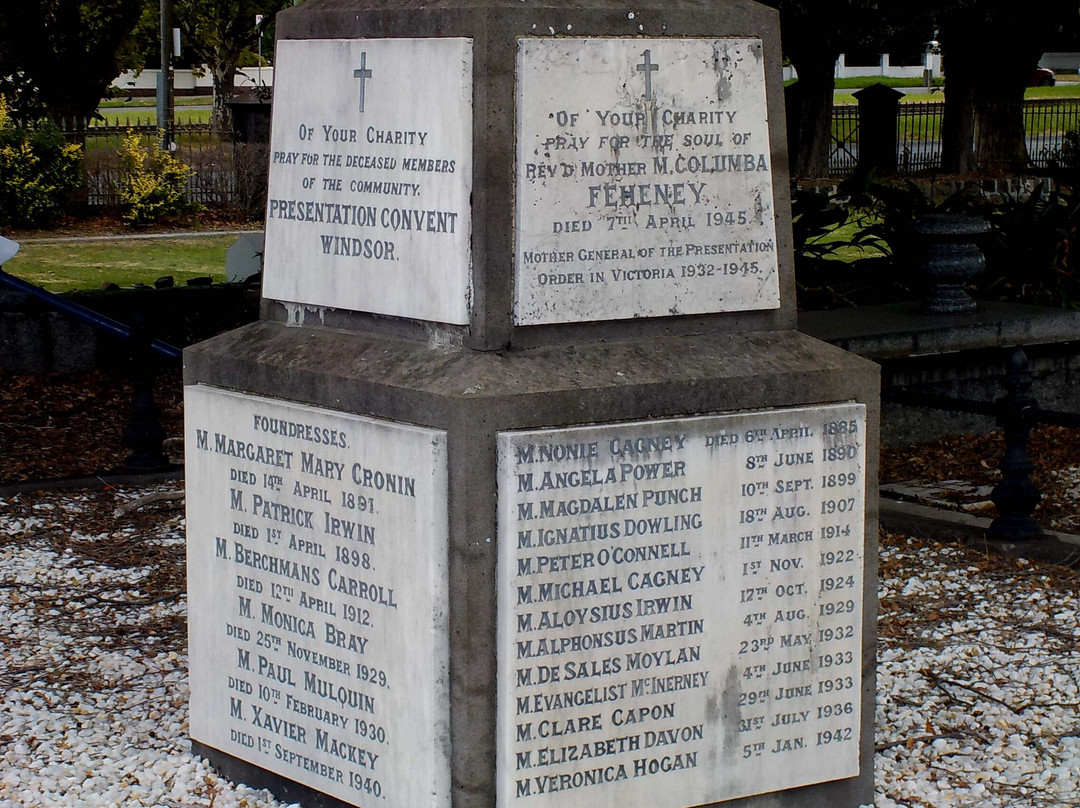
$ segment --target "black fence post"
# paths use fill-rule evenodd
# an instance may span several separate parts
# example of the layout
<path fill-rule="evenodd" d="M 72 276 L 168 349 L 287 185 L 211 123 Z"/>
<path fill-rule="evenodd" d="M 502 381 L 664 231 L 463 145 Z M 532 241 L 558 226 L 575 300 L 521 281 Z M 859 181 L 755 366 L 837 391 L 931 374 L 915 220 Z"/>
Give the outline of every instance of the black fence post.
<path fill-rule="evenodd" d="M 172 467 L 162 449 L 166 434 L 158 418 L 158 408 L 153 397 L 153 383 L 156 373 L 156 358 L 151 348 L 151 337 L 143 316 L 138 314 L 133 319 L 130 335 L 130 370 L 133 388 L 131 420 L 123 430 L 123 443 L 131 450 L 131 454 L 122 462 L 121 468 L 126 471 L 141 473 L 165 471 Z"/>
<path fill-rule="evenodd" d="M 998 400 L 998 423 L 1003 429 L 1006 447 L 1000 466 L 1002 478 L 992 491 L 991 497 L 1000 515 L 991 523 L 987 534 L 990 539 L 1011 542 L 1025 542 L 1043 537 L 1043 530 L 1031 516 L 1042 496 L 1030 477 L 1033 467 L 1027 446 L 1031 428 L 1038 420 L 1038 403 L 1031 391 L 1032 380 L 1026 355 L 1019 346 L 1012 354 L 1007 364 L 1005 380 L 1006 395 Z"/>
<path fill-rule="evenodd" d="M 857 174 L 868 177 L 872 172 L 880 177 L 894 175 L 898 169 L 897 142 L 899 104 L 905 93 L 879 83 L 857 91 L 853 94 L 857 101 L 859 110 L 859 134 Z"/>

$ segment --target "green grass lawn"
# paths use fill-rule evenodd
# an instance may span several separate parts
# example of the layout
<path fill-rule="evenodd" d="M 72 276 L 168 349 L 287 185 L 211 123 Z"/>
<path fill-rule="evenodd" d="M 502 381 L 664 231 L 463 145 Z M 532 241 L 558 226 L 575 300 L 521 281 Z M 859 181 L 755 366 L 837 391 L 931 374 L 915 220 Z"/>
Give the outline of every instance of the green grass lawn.
<path fill-rule="evenodd" d="M 901 133 L 904 140 L 934 140 L 940 138 L 941 113 L 922 112 L 918 105 L 930 102 L 944 102 L 944 95 L 940 91 L 935 93 L 908 95 L 902 101 L 902 113 L 900 121 Z M 1037 135 L 1080 128 L 1080 105 L 1069 105 L 1052 109 L 1038 105 L 1025 107 L 1025 127 L 1028 135 Z M 1030 100 L 1051 100 L 1065 98 L 1080 98 L 1080 82 L 1069 85 L 1044 88 L 1029 88 L 1024 98 Z M 854 122 L 846 118 L 834 117 L 832 128 L 835 137 L 845 141 L 851 139 Z M 844 97 L 855 103 L 854 96 L 836 95 L 838 105 Z M 1055 91 L 1069 91 L 1061 92 L 1051 95 Z"/>
<path fill-rule="evenodd" d="M 1060 82 L 1054 86 L 1046 87 L 1036 87 L 1028 88 L 1025 92 L 1025 99 L 1046 99 L 1069 98 L 1076 98 L 1080 97 L 1080 83 L 1074 82 Z"/>
<path fill-rule="evenodd" d="M 99 109 L 99 113 L 103 116 L 107 124 L 122 126 L 157 125 L 156 107 L 126 106 L 124 107 Z M 211 109 L 193 109 L 179 106 L 175 110 L 175 120 L 181 123 L 208 123 L 211 118 Z"/>
<path fill-rule="evenodd" d="M 1080 82 L 1074 81 L 1065 81 L 1051 87 L 1036 87 L 1028 88 L 1025 92 L 1025 100 L 1080 98 Z M 907 93 L 902 100 L 903 103 L 915 103 L 938 102 L 944 101 L 945 91 L 942 87 L 928 93 Z M 837 80 L 836 84 L 837 90 L 834 94 L 834 104 L 856 104 L 857 100 L 853 93 L 845 92 L 841 81 L 854 81 L 852 80 Z M 902 92 L 904 85 L 888 85 L 896 87 Z M 921 86 L 921 82 L 917 85 L 906 86 Z"/>
<path fill-rule="evenodd" d="M 835 79 L 835 88 L 840 89 L 860 89 L 880 83 L 894 88 L 921 87 L 925 84 L 922 78 L 902 78 L 879 76 L 858 76 L 860 77 L 841 78 Z M 940 86 L 944 83 L 940 77 L 933 80 L 934 86 Z"/>
<path fill-rule="evenodd" d="M 902 100 L 903 103 L 914 102 L 922 103 L 929 102 L 939 102 L 944 100 L 943 92 L 939 89 L 929 93 L 912 93 L 906 94 Z M 856 104 L 857 100 L 853 93 L 839 91 L 834 93 L 834 104 Z"/>
<path fill-rule="evenodd" d="M 225 282 L 225 252 L 236 239 L 235 235 L 141 239 L 119 241 L 35 242 L 23 244 L 18 254 L 4 265 L 3 269 L 13 275 L 53 292 L 100 289 L 104 283 L 113 282 L 122 287 L 131 287 L 138 283 L 151 285 L 160 277 L 172 275 L 177 285 L 183 285 L 187 279 L 210 275 L 217 282 Z"/>
<path fill-rule="evenodd" d="M 98 110 L 124 108 L 145 108 L 156 109 L 156 97 L 139 97 L 128 99 L 124 98 L 110 99 L 102 99 L 99 105 Z M 174 96 L 174 107 L 195 106 L 212 106 L 212 96 L 206 95 L 199 96 Z"/>

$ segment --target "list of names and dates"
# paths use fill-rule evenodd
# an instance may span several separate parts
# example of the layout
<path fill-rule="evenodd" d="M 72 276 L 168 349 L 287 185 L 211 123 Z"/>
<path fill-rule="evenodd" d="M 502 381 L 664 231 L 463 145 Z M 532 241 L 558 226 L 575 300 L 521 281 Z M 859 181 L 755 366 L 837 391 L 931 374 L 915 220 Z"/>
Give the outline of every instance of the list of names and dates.
<path fill-rule="evenodd" d="M 771 149 L 761 40 L 750 38 L 698 39 L 559 38 L 519 39 L 515 260 L 515 323 L 526 325 L 777 308 L 779 299 Z"/>
<path fill-rule="evenodd" d="M 185 388 L 191 738 L 355 805 L 400 808 L 449 805 L 447 595 L 447 512 L 445 433 L 199 386 Z"/>
<path fill-rule="evenodd" d="M 282 40 L 277 47 L 266 227 L 264 295 L 274 300 L 461 324 L 469 322 L 472 159 L 472 40 L 463 38 Z"/>
<path fill-rule="evenodd" d="M 544 808 L 589 804 L 633 804 L 679 808 L 858 775 L 859 770 L 866 408 L 856 403 L 695 418 L 499 434 L 499 671 L 498 804 Z"/>

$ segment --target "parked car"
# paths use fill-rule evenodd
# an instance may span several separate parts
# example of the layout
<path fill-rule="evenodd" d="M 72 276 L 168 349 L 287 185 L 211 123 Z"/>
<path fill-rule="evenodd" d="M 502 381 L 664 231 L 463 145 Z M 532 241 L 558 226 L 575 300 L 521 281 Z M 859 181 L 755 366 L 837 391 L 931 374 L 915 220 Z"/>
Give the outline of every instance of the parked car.
<path fill-rule="evenodd" d="M 1056 82 L 1055 76 L 1053 71 L 1047 68 L 1041 66 L 1036 68 L 1029 79 L 1028 86 L 1034 87 L 1041 86 L 1053 86 Z"/>

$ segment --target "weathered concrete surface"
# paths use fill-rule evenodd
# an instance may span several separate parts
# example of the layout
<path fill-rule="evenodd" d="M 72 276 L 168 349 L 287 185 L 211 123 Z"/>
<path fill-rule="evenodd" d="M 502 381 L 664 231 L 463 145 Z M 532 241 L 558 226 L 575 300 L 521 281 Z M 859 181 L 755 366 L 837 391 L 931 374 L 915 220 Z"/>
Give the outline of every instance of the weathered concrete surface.
<path fill-rule="evenodd" d="M 783 125 L 769 128 L 781 308 L 765 311 L 521 327 L 512 327 L 513 294 L 516 83 L 517 38 L 556 35 L 579 37 L 758 37 L 763 41 L 768 120 L 784 121 L 778 15 L 775 10 L 747 0 L 714 3 L 703 0 L 651 0 L 631 8 L 612 0 L 581 4 L 567 0 L 528 1 L 512 0 L 442 0 L 421 4 L 404 0 L 312 0 L 278 15 L 276 26 L 279 39 L 405 37 L 471 37 L 474 57 L 472 222 L 473 314 L 469 327 L 442 326 L 439 339 L 486 350 L 600 339 L 636 339 L 713 331 L 761 331 L 796 327 L 786 143 Z M 431 324 L 327 309 L 307 317 L 333 327 L 369 330 L 381 334 L 427 339 Z M 263 317 L 284 322 L 288 313 L 280 303 L 264 301 Z"/>
<path fill-rule="evenodd" d="M 878 367 L 794 330 L 796 322 L 784 131 L 774 124 L 769 136 L 781 308 L 764 311 L 519 327 L 513 325 L 518 38 L 528 37 L 760 38 L 763 43 L 768 120 L 784 121 L 777 12 L 747 0 L 650 0 L 632 9 L 614 0 L 590 0 L 588 6 L 569 0 L 390 0 L 312 0 L 279 16 L 276 28 L 281 39 L 467 37 L 473 42 L 472 315 L 467 327 L 319 308 L 305 310 L 264 299 L 260 321 L 187 350 L 184 381 L 445 430 L 448 449 L 452 801 L 455 808 L 489 808 L 496 803 L 497 669 L 497 433 L 855 401 L 866 405 L 866 533 L 862 620 L 862 704 L 858 777 L 726 802 L 749 808 L 849 808 L 872 801 L 876 644 Z M 275 779 L 233 758 L 203 749 L 233 776 L 259 784 Z M 311 804 L 325 804 L 322 796 L 310 795 Z"/>
<path fill-rule="evenodd" d="M 97 335 L 91 327 L 65 315 L 47 309 L 43 304 L 22 292 L 0 289 L 0 368 L 10 373 L 25 372 L 57 372 L 64 373 L 88 371 L 94 367 L 97 350 Z"/>
<path fill-rule="evenodd" d="M 978 311 L 959 315 L 932 315 L 921 312 L 917 303 L 902 303 L 845 310 L 802 312 L 799 316 L 800 330 L 881 364 L 883 398 L 882 419 L 882 446 L 907 445 L 948 435 L 989 432 L 996 425 L 993 417 L 888 402 L 889 392 L 895 390 L 991 402 L 1003 395 L 1005 364 L 1014 347 L 1023 346 L 1028 356 L 1034 383 L 1033 392 L 1044 409 L 1075 411 L 1080 379 L 1080 312 L 1020 304 L 980 301 Z"/>
<path fill-rule="evenodd" d="M 701 335 L 621 342 L 599 342 L 508 352 L 485 352 L 260 321 L 192 347 L 185 352 L 185 384 L 205 384 L 354 413 L 447 430 L 449 453 L 451 713 L 453 801 L 462 808 L 494 805 L 496 714 L 496 575 L 497 546 L 496 433 L 501 431 L 854 401 L 867 405 L 865 588 L 863 594 L 863 713 L 861 717 L 860 777 L 724 803 L 757 808 L 810 808 L 822 805 L 851 806 L 872 801 L 876 601 L 878 374 L 874 364 L 794 331 Z M 240 768 L 248 782 L 259 781 L 258 770 Z M 239 762 L 212 754 L 211 759 L 232 767 Z"/>
<path fill-rule="evenodd" d="M 1054 531 L 1047 531 L 1043 539 L 1023 543 L 995 541 L 986 537 L 992 519 L 915 503 L 882 498 L 880 502 L 880 523 L 883 530 L 945 541 L 962 541 L 971 547 L 1013 558 L 1023 558 L 1075 568 L 1080 564 L 1080 536 Z"/>
<path fill-rule="evenodd" d="M 800 312 L 798 322 L 801 331 L 875 361 L 959 352 L 967 350 L 1072 341 L 1080 335 L 1080 312 L 1046 307 L 993 301 L 980 301 L 978 309 L 972 313 L 944 315 L 923 313 L 919 303 L 897 303 L 840 310 Z"/>

